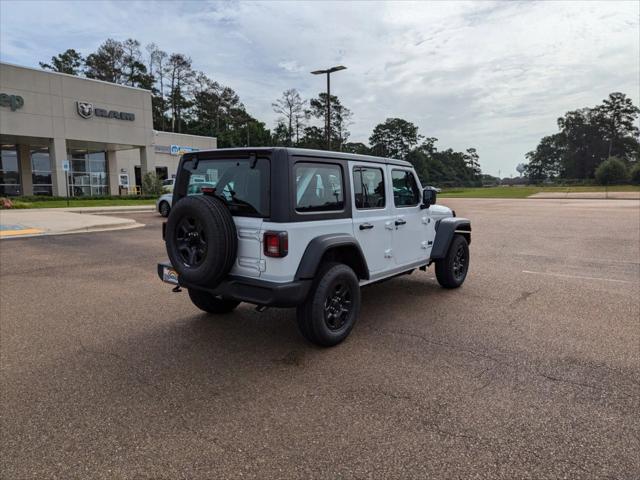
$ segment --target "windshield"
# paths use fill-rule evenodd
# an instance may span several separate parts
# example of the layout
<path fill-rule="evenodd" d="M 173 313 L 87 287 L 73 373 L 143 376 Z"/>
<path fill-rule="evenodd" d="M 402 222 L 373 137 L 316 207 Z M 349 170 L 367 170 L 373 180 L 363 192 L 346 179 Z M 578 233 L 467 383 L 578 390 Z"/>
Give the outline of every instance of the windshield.
<path fill-rule="evenodd" d="M 214 159 L 200 160 L 195 171 L 192 167 L 192 162 L 186 163 L 184 171 L 189 174 L 189 180 L 186 195 L 201 195 L 203 188 L 206 192 L 213 190 L 214 194 L 225 202 L 233 215 L 269 217 L 269 192 L 270 188 L 269 169 L 269 160 L 265 158 L 260 158 L 255 161 L 247 159 Z"/>

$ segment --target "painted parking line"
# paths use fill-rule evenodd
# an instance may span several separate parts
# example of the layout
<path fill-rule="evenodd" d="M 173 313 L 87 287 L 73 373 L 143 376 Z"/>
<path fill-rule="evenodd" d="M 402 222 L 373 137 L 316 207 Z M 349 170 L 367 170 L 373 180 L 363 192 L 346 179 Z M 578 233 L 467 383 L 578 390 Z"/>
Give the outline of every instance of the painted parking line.
<path fill-rule="evenodd" d="M 573 275 L 545 272 L 540 272 L 524 270 L 523 269 L 522 273 L 532 274 L 552 276 L 563 278 L 567 278 L 587 280 L 592 280 L 613 282 L 630 284 L 634 284 L 638 282 L 636 282 L 600 277 L 594 277 Z"/>
<path fill-rule="evenodd" d="M 11 237 L 27 235 L 35 235 L 44 233 L 44 230 L 28 227 L 20 225 L 0 225 L 0 238 L 7 237 Z"/>

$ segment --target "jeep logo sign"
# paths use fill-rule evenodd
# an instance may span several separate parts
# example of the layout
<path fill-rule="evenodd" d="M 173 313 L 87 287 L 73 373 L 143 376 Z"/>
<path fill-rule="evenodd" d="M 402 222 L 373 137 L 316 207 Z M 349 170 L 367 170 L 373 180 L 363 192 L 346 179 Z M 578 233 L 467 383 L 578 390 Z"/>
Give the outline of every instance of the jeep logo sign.
<path fill-rule="evenodd" d="M 11 110 L 14 111 L 23 107 L 24 105 L 24 100 L 22 96 L 16 95 L 11 95 L 3 93 L 0 93 L 0 106 L 10 107 Z"/>
<path fill-rule="evenodd" d="M 77 101 L 77 111 L 80 116 L 86 119 L 93 117 L 111 118 L 120 120 L 131 121 L 135 121 L 135 114 L 127 112 L 122 112 L 94 107 L 93 103 Z"/>

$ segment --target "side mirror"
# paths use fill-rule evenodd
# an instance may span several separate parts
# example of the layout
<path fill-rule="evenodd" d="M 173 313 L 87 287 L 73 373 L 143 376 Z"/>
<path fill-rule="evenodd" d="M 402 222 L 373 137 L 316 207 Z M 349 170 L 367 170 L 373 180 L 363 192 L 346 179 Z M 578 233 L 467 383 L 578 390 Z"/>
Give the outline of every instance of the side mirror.
<path fill-rule="evenodd" d="M 436 203 L 437 194 L 437 190 L 433 187 L 426 187 L 423 191 L 423 208 L 428 208 L 432 205 Z"/>

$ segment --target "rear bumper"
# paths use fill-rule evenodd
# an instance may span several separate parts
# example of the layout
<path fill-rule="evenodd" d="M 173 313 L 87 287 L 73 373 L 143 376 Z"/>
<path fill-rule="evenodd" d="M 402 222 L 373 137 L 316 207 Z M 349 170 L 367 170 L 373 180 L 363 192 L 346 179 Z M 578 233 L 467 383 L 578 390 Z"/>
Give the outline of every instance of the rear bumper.
<path fill-rule="evenodd" d="M 282 283 L 269 282 L 264 280 L 229 276 L 219 284 L 212 288 L 202 285 L 189 284 L 178 277 L 177 282 L 182 287 L 202 290 L 224 298 L 260 305 L 278 307 L 295 307 L 304 302 L 310 289 L 312 280 L 297 280 L 292 282 Z M 167 283 L 174 284 L 163 275 L 164 267 L 172 267 L 171 263 L 165 262 L 157 265 L 158 274 L 161 280 Z"/>

